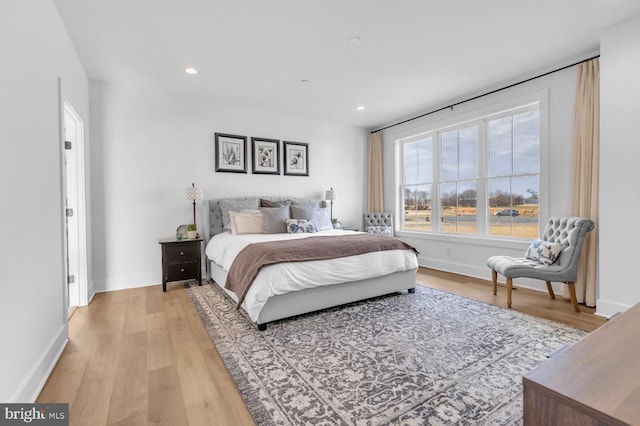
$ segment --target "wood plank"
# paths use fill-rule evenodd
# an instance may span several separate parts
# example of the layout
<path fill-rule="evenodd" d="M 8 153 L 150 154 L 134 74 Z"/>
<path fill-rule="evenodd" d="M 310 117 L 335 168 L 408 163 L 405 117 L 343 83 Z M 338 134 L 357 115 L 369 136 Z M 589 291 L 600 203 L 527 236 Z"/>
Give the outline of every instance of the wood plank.
<path fill-rule="evenodd" d="M 184 313 L 194 335 L 200 347 L 200 349 L 205 351 L 214 347 L 214 345 L 199 315 L 193 306 L 193 304 L 186 291 L 177 293 L 182 304 Z"/>
<path fill-rule="evenodd" d="M 117 373 L 114 383 L 108 418 L 108 423 L 114 423 L 141 415 L 147 415 L 148 410 L 147 367 L 147 335 L 145 330 L 140 332 L 125 334 L 122 338 Z"/>
<path fill-rule="evenodd" d="M 124 334 L 135 333 L 146 330 L 146 288 L 129 289 L 129 299 L 127 303 L 126 316 L 126 320 L 124 326 Z"/>
<path fill-rule="evenodd" d="M 142 414 L 137 416 L 119 421 L 114 423 L 109 423 L 109 426 L 144 426 L 148 425 L 148 421 L 147 420 L 146 415 Z"/>
<path fill-rule="evenodd" d="M 215 384 L 215 380 L 208 371 L 203 354 L 183 310 L 183 305 L 180 300 L 169 300 L 165 305 L 170 326 L 170 330 L 176 357 L 176 363 L 184 398 L 185 406 L 190 424 L 233 424 L 228 422 L 229 410 L 219 403 L 224 399 Z"/>
<path fill-rule="evenodd" d="M 84 378 L 86 380 L 91 380 L 97 378 L 102 378 L 116 375 L 119 360 L 121 340 L 123 336 L 122 332 L 124 323 L 124 317 L 117 319 L 108 319 L 101 321 L 96 321 L 92 322 L 92 329 L 95 331 L 87 333 L 89 337 L 90 341 L 86 343 L 90 354 L 90 358 Z"/>
<path fill-rule="evenodd" d="M 106 425 L 110 406 L 111 395 L 113 390 L 114 376 L 109 377 L 83 381 L 78 391 L 77 396 L 70 410 L 69 421 L 69 425 Z"/>
<path fill-rule="evenodd" d="M 41 403 L 69 403 L 69 409 L 72 409 L 74 401 L 76 397 L 84 376 L 85 371 L 88 364 L 87 354 L 77 350 L 69 352 L 65 349 L 44 386 L 36 402 Z"/>
<path fill-rule="evenodd" d="M 147 315 L 147 370 L 151 371 L 165 367 L 174 366 L 176 362 L 170 333 L 166 313 L 163 311 Z"/>
<path fill-rule="evenodd" d="M 163 307 L 164 299 L 164 294 L 162 291 L 162 285 L 157 285 L 155 286 L 151 286 L 145 287 L 146 307 L 146 313 L 148 314 L 160 312 L 164 312 L 164 305 Z"/>
<path fill-rule="evenodd" d="M 184 399 L 177 367 L 173 365 L 171 366 L 149 372 L 148 381 L 149 402 L 148 421 L 149 425 L 165 425 L 169 426 L 178 425 L 184 425 L 188 424 L 188 419 L 184 403 Z"/>
<path fill-rule="evenodd" d="M 234 383 L 217 351 L 215 347 L 204 351 L 205 364 L 214 380 L 215 385 L 219 394 L 222 395 L 222 404 L 229 408 L 225 417 L 226 424 L 241 425 L 253 425 L 255 423 L 239 391 Z"/>

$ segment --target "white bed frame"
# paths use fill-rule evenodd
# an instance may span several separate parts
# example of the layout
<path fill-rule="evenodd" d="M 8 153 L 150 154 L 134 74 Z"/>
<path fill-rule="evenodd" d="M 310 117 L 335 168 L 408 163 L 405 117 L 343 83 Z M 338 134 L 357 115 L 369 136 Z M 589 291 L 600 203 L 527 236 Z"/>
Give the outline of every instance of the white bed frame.
<path fill-rule="evenodd" d="M 270 298 L 262 309 L 256 322 L 259 330 L 266 330 L 266 324 L 273 321 L 366 299 L 406 290 L 411 293 L 415 292 L 416 278 L 416 270 L 398 272 L 375 278 L 307 289 L 276 296 Z M 219 203 L 220 199 L 205 201 L 206 214 L 204 219 L 208 221 L 205 234 L 205 247 L 211 237 L 223 231 L 222 220 L 222 215 Z M 207 259 L 207 279 L 211 278 L 216 284 L 223 289 L 227 274 L 221 266 Z M 272 201 L 283 200 L 301 200 L 294 197 L 239 197 L 223 199 L 242 202 L 259 198 L 267 199 Z"/>

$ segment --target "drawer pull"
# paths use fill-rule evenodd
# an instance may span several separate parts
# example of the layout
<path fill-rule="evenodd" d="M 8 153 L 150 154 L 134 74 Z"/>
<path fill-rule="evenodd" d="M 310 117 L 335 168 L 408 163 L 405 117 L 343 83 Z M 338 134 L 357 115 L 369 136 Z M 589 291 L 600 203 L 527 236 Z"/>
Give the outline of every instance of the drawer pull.
<path fill-rule="evenodd" d="M 183 272 L 186 270 L 183 268 L 181 268 L 180 271 Z"/>
<path fill-rule="evenodd" d="M 184 256 L 184 252 L 180 252 L 181 257 L 183 254 Z"/>

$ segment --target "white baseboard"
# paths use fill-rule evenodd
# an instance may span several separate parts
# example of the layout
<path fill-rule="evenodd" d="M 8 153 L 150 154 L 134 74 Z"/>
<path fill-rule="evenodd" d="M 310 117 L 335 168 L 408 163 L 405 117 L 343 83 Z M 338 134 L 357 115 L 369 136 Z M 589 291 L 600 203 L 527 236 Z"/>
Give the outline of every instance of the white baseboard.
<path fill-rule="evenodd" d="M 95 291 L 96 293 L 121 290 L 148 286 L 159 285 L 163 282 L 161 276 L 154 274 L 146 274 L 141 275 L 113 278 L 101 281 L 99 280 L 95 281 Z"/>
<path fill-rule="evenodd" d="M 35 402 L 68 342 L 68 325 L 64 324 L 60 329 L 52 341 L 47 349 L 29 372 L 12 397 L 9 403 L 33 403 Z"/>
<path fill-rule="evenodd" d="M 94 297 L 96 292 L 95 289 L 95 285 L 93 281 L 92 281 L 88 283 L 87 290 L 87 305 L 90 304 Z"/>
<path fill-rule="evenodd" d="M 622 304 L 615 302 L 609 301 L 601 299 L 596 299 L 596 311 L 595 315 L 601 316 L 607 318 L 609 318 L 615 314 L 623 312 L 627 310 L 633 306 L 631 305 Z"/>

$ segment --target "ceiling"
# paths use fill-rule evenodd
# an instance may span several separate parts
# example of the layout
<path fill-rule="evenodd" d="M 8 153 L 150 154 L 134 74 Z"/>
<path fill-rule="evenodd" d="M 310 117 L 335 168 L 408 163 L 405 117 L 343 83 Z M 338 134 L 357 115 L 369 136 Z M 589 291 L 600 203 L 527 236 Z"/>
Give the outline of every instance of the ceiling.
<path fill-rule="evenodd" d="M 90 79 L 125 85 L 142 84 L 160 90 L 207 98 L 230 105 L 247 106 L 370 128 L 379 127 L 518 78 L 598 53 L 600 33 L 605 29 L 640 14 L 639 0 L 384 0 L 54 0 Z M 184 73 L 184 67 L 195 67 L 199 72 L 196 76 Z M 361 37 L 361 44 L 350 42 L 353 37 Z M 357 105 L 365 105 L 365 111 L 356 111 Z"/>

